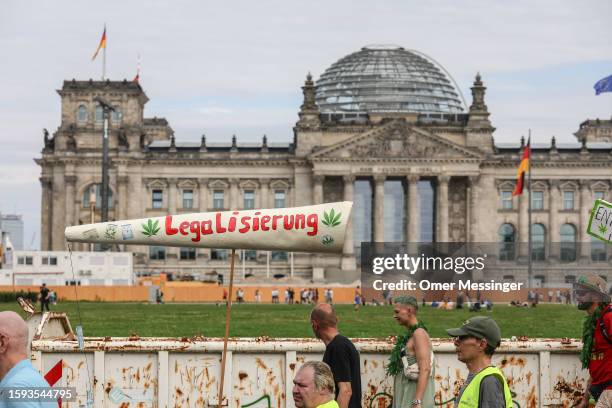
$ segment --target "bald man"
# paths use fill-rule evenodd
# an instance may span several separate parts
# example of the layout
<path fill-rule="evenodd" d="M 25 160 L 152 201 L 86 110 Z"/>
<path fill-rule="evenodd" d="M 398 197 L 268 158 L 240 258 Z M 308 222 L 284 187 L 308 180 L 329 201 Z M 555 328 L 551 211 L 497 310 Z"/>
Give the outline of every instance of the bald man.
<path fill-rule="evenodd" d="M 326 349 L 323 357 L 323 361 L 330 366 L 334 379 L 336 396 L 336 400 L 340 408 L 361 408 L 361 391 L 360 368 L 360 359 L 358 351 L 350 340 L 340 334 L 337 328 L 337 317 L 331 304 L 323 303 L 316 306 L 311 313 L 311 325 L 315 336 L 323 341 L 326 345 Z"/>
<path fill-rule="evenodd" d="M 26 324 L 22 318 L 16 313 L 11 311 L 0 312 L 0 388 L 49 388 L 48 384 L 39 373 L 31 364 L 27 356 L 28 336 L 28 329 Z M 0 408 L 49 408 L 58 406 L 57 402 L 48 402 L 44 403 L 36 401 L 8 401 L 5 397 L 0 400 Z"/>

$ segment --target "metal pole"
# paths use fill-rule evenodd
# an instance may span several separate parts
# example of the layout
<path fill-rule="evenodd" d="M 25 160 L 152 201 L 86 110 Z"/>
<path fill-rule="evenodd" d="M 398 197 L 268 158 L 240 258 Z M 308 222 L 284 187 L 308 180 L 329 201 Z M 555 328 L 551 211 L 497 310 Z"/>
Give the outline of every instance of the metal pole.
<path fill-rule="evenodd" d="M 90 199 L 89 197 L 90 203 L 90 207 L 91 223 L 94 224 L 95 222 L 95 210 L 96 200 L 95 185 L 90 186 Z M 89 250 L 92 252 L 94 248 L 94 244 L 92 242 L 89 246 Z"/>
<path fill-rule="evenodd" d="M 225 371 L 225 367 L 230 324 L 231 316 L 231 308 L 233 285 L 234 272 L 235 258 L 235 249 L 232 249 L 231 256 L 230 271 L 230 275 L 229 292 L 226 307 L 225 335 L 224 337 L 222 358 L 221 363 L 221 369 L 219 390 L 218 397 L 218 408 L 222 407 L 223 392 Z"/>
<path fill-rule="evenodd" d="M 532 270 L 532 207 L 531 174 L 531 164 L 532 160 L 531 153 L 530 141 L 531 135 L 531 129 L 529 129 L 528 136 L 528 141 L 527 145 L 528 153 L 528 279 L 529 287 L 533 289 Z"/>

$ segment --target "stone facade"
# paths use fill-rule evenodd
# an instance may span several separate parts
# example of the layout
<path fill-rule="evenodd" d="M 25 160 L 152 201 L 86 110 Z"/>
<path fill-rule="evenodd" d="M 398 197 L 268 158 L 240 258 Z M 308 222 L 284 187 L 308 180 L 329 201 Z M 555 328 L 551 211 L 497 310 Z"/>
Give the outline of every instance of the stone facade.
<path fill-rule="evenodd" d="M 240 144 L 235 136 L 230 144 L 210 144 L 203 135 L 200 143 L 179 143 L 165 118 L 144 118 L 144 106 L 148 99 L 139 83 L 122 81 L 65 81 L 61 90 L 62 123 L 51 137 L 45 132 L 45 147 L 36 162 L 41 166 L 42 201 L 41 214 L 42 250 L 65 250 L 67 245 L 63 233 L 65 226 L 100 220 L 99 208 L 92 211 L 88 197 L 91 186 L 101 182 L 101 146 L 102 122 L 92 98 L 100 96 L 119 109 L 110 122 L 110 187 L 113 199 L 108 218 L 118 220 L 189 212 L 282 206 L 299 206 L 339 200 L 355 200 L 357 182 L 369 181 L 371 188 L 371 241 L 385 241 L 385 182 L 400 181 L 404 192 L 403 236 L 414 243 L 422 238 L 419 180 L 428 180 L 434 188 L 434 240 L 440 242 L 499 242 L 502 225 L 510 224 L 515 242 L 528 242 L 527 194 L 511 197 L 524 144 L 495 144 L 482 80 L 478 74 L 472 88 L 472 103 L 467 114 L 405 114 L 375 113 L 350 117 L 319 112 L 315 100 L 315 86 L 309 74 L 303 88 L 304 101 L 299 110 L 292 143 L 272 144 L 264 138 L 260 144 Z M 612 146 L 596 137 L 598 126 L 610 126 L 606 121 L 583 123 L 576 135 L 581 143 L 557 146 L 554 139 L 545 145 L 532 144 L 534 206 L 532 223 L 545 227 L 546 260 L 537 267 L 556 271 L 545 283 L 570 283 L 566 276 L 589 270 L 605 275 L 610 265 L 607 250 L 597 263 L 590 262 L 592 248 L 581 246 L 576 257 L 553 265 L 547 260 L 563 258 L 557 243 L 572 238 L 568 231 L 574 229 L 573 243 L 592 242 L 586 231 L 589 211 L 596 196 L 609 199 L 612 175 Z M 300 254 L 244 253 L 237 267 L 240 280 L 250 274 L 262 279 L 278 273 L 320 279 L 321 270 L 328 281 L 353 281 L 359 278 L 356 260 L 358 249 L 351 219 L 343 256 L 324 256 Z M 210 272 L 226 273 L 228 265 L 223 252 L 198 248 L 195 253 L 167 247 L 163 256 L 146 247 L 134 246 L 118 249 L 135 251 L 134 270 L 143 273 L 170 272 L 203 276 Z M 527 273 L 524 265 L 508 265 L 507 279 L 525 279 Z M 75 250 L 87 250 L 85 244 L 74 244 Z"/>

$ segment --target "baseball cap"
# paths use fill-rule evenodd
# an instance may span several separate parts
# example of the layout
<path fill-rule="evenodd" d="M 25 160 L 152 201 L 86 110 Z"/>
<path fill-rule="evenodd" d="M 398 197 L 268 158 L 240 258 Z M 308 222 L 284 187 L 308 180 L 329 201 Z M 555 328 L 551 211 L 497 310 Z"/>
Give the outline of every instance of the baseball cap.
<path fill-rule="evenodd" d="M 495 321 L 491 318 L 486 316 L 476 316 L 469 319 L 459 328 L 452 328 L 446 330 L 449 335 L 453 337 L 465 336 L 468 335 L 480 339 L 486 339 L 488 344 L 494 348 L 498 347 L 501 342 L 501 332 L 499 327 Z"/>

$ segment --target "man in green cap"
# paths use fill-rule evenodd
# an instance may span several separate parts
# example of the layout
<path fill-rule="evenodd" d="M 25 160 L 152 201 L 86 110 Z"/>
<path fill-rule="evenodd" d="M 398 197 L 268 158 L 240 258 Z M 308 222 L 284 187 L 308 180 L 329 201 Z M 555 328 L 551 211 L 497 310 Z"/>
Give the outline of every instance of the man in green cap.
<path fill-rule="evenodd" d="M 417 318 L 418 301 L 412 296 L 401 296 L 394 299 L 394 317 L 398 323 L 407 328 L 407 333 L 398 336 L 387 366 L 387 373 L 394 376 L 394 389 L 393 408 L 428 408 L 434 406 L 434 397 L 435 387 L 433 379 L 433 358 L 432 347 L 426 327 Z"/>
<path fill-rule="evenodd" d="M 583 310 L 587 313 L 583 326 L 583 346 L 581 357 L 583 368 L 588 368 L 590 376 L 582 401 L 579 402 L 578 407 L 588 407 L 591 399 L 596 402 L 595 408 L 612 407 L 612 305 L 610 305 L 611 298 L 607 290 L 607 282 L 597 275 L 580 276 L 574 286 L 574 297 L 578 303 L 578 309 Z"/>
<path fill-rule="evenodd" d="M 492 355 L 501 342 L 501 333 L 498 325 L 492 318 L 484 316 L 475 316 L 466 321 L 460 328 L 447 329 L 447 333 L 453 337 L 459 361 L 465 363 L 469 371 L 468 376 L 455 400 L 455 408 L 486 408 L 493 407 L 500 408 L 504 407 L 509 408 L 513 407 L 512 399 L 508 384 L 501 370 L 491 364 Z"/>

